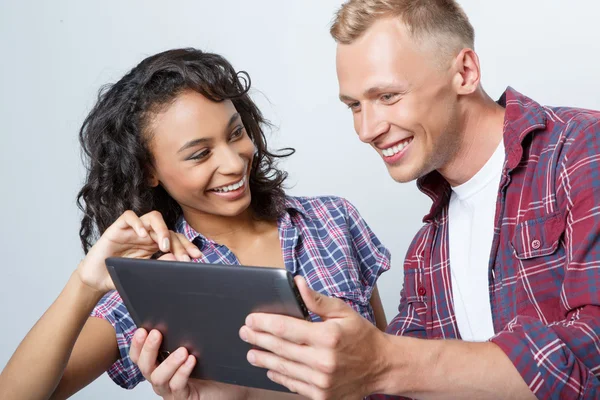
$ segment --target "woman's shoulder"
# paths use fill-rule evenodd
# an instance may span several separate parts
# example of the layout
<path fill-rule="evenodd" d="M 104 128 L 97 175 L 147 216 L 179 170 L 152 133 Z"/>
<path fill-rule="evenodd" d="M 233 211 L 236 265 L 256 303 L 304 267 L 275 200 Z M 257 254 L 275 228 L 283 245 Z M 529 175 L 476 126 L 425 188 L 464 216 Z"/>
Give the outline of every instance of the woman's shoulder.
<path fill-rule="evenodd" d="M 344 198 L 337 196 L 286 196 L 286 209 L 292 209 L 299 212 L 310 219 L 320 220 L 321 219 L 341 216 L 346 217 L 349 212 L 349 208 L 353 208 L 350 202 Z"/>
<path fill-rule="evenodd" d="M 134 325 L 134 323 L 129 312 L 126 307 L 121 297 L 117 291 L 113 290 L 105 294 L 99 302 L 95 306 L 90 316 L 105 319 L 114 325 L 121 324 Z"/>

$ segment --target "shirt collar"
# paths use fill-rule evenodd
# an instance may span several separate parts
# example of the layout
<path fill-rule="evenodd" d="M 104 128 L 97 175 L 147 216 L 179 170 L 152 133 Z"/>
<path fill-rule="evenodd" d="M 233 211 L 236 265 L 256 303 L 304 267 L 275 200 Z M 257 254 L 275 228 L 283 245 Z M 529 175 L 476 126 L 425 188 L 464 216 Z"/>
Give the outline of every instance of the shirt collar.
<path fill-rule="evenodd" d="M 280 218 L 284 226 L 293 226 L 293 214 L 299 214 L 307 220 L 311 219 L 308 209 L 297 198 L 286 196 L 285 201 L 285 212 Z M 182 215 L 176 225 L 176 231 L 181 234 L 182 234 L 192 243 L 197 240 L 203 243 L 206 242 L 211 243 L 216 245 L 216 243 L 195 230 L 185 219 Z"/>
<path fill-rule="evenodd" d="M 536 130 L 546 128 L 546 115 L 541 105 L 509 86 L 502 95 L 497 103 L 506 109 L 504 124 L 503 138 L 505 148 L 506 166 L 510 171 L 517 166 L 523 157 L 523 142 L 527 136 Z M 433 221 L 442 209 L 449 201 L 451 193 L 451 186 L 436 170 L 417 180 L 417 187 L 432 199 L 433 203 L 429 213 L 424 217 L 423 222 Z"/>

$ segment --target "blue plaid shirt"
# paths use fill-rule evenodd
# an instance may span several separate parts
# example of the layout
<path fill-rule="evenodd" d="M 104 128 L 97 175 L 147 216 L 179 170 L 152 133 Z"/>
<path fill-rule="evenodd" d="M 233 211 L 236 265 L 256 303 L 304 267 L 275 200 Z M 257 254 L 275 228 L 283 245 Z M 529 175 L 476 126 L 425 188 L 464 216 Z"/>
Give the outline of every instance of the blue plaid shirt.
<path fill-rule="evenodd" d="M 286 197 L 286 211 L 278 220 L 279 235 L 286 269 L 294 275 L 302 275 L 313 290 L 341 299 L 374 324 L 373 310 L 370 305 L 371 293 L 380 274 L 390 268 L 390 254 L 373 233 L 353 205 L 344 199 L 335 197 Z M 140 371 L 129 357 L 129 349 L 136 327 L 118 293 L 113 291 L 106 294 L 97 305 L 91 315 L 108 321 L 114 326 L 121 358 L 108 371 L 109 376 L 123 388 L 131 389 L 144 379 Z M 182 233 L 202 251 L 203 255 L 197 262 L 233 265 L 240 265 L 237 257 L 226 247 L 206 238 L 194 230 L 183 218 L 177 225 L 177 232 Z M 319 320 L 318 316 L 311 314 L 313 321 Z"/>

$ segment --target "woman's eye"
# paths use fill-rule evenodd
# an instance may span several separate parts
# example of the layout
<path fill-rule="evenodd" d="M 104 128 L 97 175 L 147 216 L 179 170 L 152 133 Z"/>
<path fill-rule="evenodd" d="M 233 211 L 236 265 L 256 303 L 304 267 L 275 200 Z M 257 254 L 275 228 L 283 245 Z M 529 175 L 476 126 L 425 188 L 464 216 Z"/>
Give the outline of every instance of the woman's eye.
<path fill-rule="evenodd" d="M 189 157 L 189 160 L 200 160 L 206 157 L 211 152 L 207 149 L 206 149 L 196 153 Z"/>
<path fill-rule="evenodd" d="M 234 130 L 231 136 L 231 139 L 236 139 L 242 136 L 244 132 L 244 128 L 243 127 L 239 127 L 235 130 Z"/>

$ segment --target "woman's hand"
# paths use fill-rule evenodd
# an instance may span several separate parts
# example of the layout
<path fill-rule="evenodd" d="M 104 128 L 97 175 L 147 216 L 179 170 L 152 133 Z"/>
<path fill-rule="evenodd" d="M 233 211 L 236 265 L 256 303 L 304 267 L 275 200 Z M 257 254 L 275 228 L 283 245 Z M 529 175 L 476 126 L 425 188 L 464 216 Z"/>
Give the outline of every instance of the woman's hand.
<path fill-rule="evenodd" d="M 242 387 L 211 381 L 195 379 L 191 379 L 190 375 L 196 363 L 196 358 L 183 347 L 178 349 L 167 357 L 160 365 L 157 360 L 160 345 L 162 341 L 162 335 L 156 330 L 152 330 L 149 335 L 144 328 L 139 328 L 134 335 L 130 350 L 130 359 L 137 364 L 146 380 L 150 382 L 156 394 L 168 400 L 197 400 L 244 399 L 248 398 L 248 390 Z"/>
<path fill-rule="evenodd" d="M 175 259 L 181 261 L 189 261 L 193 258 L 199 258 L 201 254 L 200 250 L 193 244 L 189 242 L 185 236 L 169 231 L 161 214 L 156 210 L 139 217 L 132 211 L 126 211 L 106 230 L 79 265 L 77 271 L 79 277 L 84 284 L 97 291 L 105 293 L 116 288 L 106 268 L 105 261 L 107 257 L 122 257 L 147 259 L 159 251 L 172 254 Z"/>

